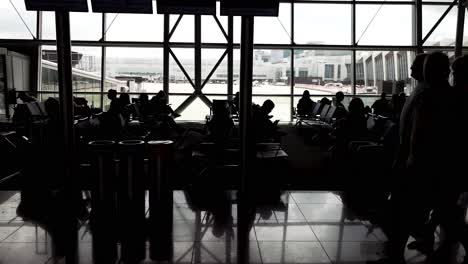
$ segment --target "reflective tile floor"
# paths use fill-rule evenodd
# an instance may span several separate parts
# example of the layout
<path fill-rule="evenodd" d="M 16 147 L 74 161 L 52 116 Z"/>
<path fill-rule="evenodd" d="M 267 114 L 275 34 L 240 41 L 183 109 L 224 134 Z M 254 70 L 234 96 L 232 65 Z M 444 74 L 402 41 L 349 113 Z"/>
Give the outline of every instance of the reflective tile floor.
<path fill-rule="evenodd" d="M 271 215 L 257 213 L 253 229 L 250 234 L 250 263 L 364 263 L 368 260 L 374 260 L 382 256 L 385 237 L 378 228 L 373 228 L 366 222 L 355 220 L 351 221 L 344 218 L 344 209 L 339 196 L 329 192 L 289 192 L 284 195 L 284 200 L 288 205 L 286 209 L 274 211 Z M 236 263 L 236 248 L 237 244 L 235 227 L 232 234 L 217 237 L 212 234 L 212 227 L 204 222 L 205 212 L 194 212 L 189 208 L 183 192 L 174 192 L 174 256 L 173 263 Z M 0 263 L 54 263 L 52 257 L 51 240 L 44 230 L 28 222 L 24 222 L 16 216 L 16 208 L 20 200 L 20 194 L 2 192 L 3 197 L 7 196 L 0 205 Z M 91 254 L 92 239 L 87 227 L 82 225 L 79 234 L 79 253 L 80 263 L 92 263 Z M 407 250 L 407 263 L 424 263 L 424 257 L 415 251 Z M 236 223 L 236 206 L 233 204 L 233 216 Z"/>

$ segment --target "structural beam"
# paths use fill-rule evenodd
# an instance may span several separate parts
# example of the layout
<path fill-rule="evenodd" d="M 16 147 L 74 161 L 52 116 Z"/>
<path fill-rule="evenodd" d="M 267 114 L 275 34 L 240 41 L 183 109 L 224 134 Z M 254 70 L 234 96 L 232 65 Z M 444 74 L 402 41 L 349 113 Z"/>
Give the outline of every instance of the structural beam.
<path fill-rule="evenodd" d="M 233 84 L 234 80 L 233 77 L 234 57 L 234 53 L 233 49 L 234 49 L 233 41 L 234 35 L 233 20 L 233 16 L 228 16 L 228 44 L 227 51 L 228 49 L 227 76 L 227 81 L 228 85 L 227 89 L 228 99 L 231 100 L 233 99 Z"/>
<path fill-rule="evenodd" d="M 64 214 L 67 220 L 66 227 L 67 225 L 66 244 L 65 246 L 66 250 L 65 255 L 67 264 L 73 264 L 77 263 L 77 249 L 78 243 L 77 222 L 74 213 L 76 207 L 74 193 L 76 193 L 78 187 L 74 178 L 74 172 L 76 167 L 75 160 L 75 145 L 74 122 L 72 68 L 71 46 L 70 35 L 70 21 L 68 12 L 55 12 L 58 65 L 58 79 L 60 106 L 60 119 L 62 126 L 64 163 L 63 166 L 64 170 L 63 174 L 65 178 L 65 189 L 69 205 Z"/>
<path fill-rule="evenodd" d="M 241 69 L 240 106 L 240 125 L 241 147 L 241 163 L 240 186 L 238 196 L 238 257 L 238 263 L 246 264 L 249 263 L 249 220 L 252 209 L 252 205 L 250 203 L 249 180 L 254 163 L 253 162 L 255 154 L 253 133 L 251 125 L 252 121 L 252 92 L 253 58 L 254 26 L 254 17 L 248 16 L 244 16 L 242 20 L 241 60 Z"/>
<path fill-rule="evenodd" d="M 163 57 L 163 91 L 167 94 L 169 99 L 170 99 L 169 94 L 169 57 L 170 49 L 169 45 L 170 35 L 170 17 L 167 13 L 164 16 L 164 36 Z"/>
<path fill-rule="evenodd" d="M 457 27 L 456 35 L 455 52 L 455 57 L 457 57 L 463 55 L 464 30 L 465 20 L 466 4 L 466 0 L 459 0 L 458 5 Z"/>

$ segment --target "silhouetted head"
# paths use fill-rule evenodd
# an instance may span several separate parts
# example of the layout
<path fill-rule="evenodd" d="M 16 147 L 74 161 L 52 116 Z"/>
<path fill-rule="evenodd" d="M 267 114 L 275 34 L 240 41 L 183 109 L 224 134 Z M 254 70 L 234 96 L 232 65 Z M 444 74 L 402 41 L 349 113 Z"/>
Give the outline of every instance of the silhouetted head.
<path fill-rule="evenodd" d="M 424 80 L 424 65 L 425 59 L 426 59 L 428 54 L 424 53 L 421 53 L 416 56 L 411 67 L 411 77 L 420 82 Z"/>
<path fill-rule="evenodd" d="M 310 94 L 308 90 L 305 90 L 303 93 L 302 98 L 310 98 Z"/>
<path fill-rule="evenodd" d="M 449 76 L 450 72 L 450 64 L 448 56 L 446 54 L 439 52 L 434 52 L 429 54 L 426 59 L 424 65 L 424 80 L 428 83 L 437 83 L 446 82 Z"/>
<path fill-rule="evenodd" d="M 269 100 L 265 100 L 261 108 L 268 114 L 269 113 L 274 109 L 275 105 L 272 100 L 267 99 Z"/>
<path fill-rule="evenodd" d="M 58 120 L 60 111 L 60 105 L 58 100 L 50 97 L 44 102 L 44 106 L 46 111 L 48 115 L 51 119 Z"/>
<path fill-rule="evenodd" d="M 344 99 L 344 93 L 340 91 L 335 94 L 336 100 L 337 103 L 341 103 Z"/>
<path fill-rule="evenodd" d="M 139 102 L 142 104 L 144 104 L 148 102 L 149 100 L 149 98 L 147 94 L 143 93 L 139 95 Z"/>
<path fill-rule="evenodd" d="M 167 103 L 167 97 L 165 92 L 161 90 L 157 93 L 156 98 L 156 99 Z"/>
<path fill-rule="evenodd" d="M 18 98 L 24 101 L 24 100 L 27 96 L 26 92 L 22 91 L 18 92 L 18 94 L 17 98 Z"/>
<path fill-rule="evenodd" d="M 321 104 L 326 104 L 330 105 L 331 103 L 331 102 L 327 97 L 323 97 L 320 101 Z"/>
<path fill-rule="evenodd" d="M 349 114 L 354 116 L 363 115 L 365 114 L 365 107 L 363 102 L 360 98 L 356 97 L 351 100 L 348 108 L 349 110 Z"/>
<path fill-rule="evenodd" d="M 397 94 L 392 94 L 392 100 L 391 98 L 392 102 L 397 102 L 399 97 L 399 95 Z"/>
<path fill-rule="evenodd" d="M 121 93 L 119 97 L 119 101 L 122 106 L 125 106 L 130 104 L 131 103 L 130 100 L 130 96 L 126 93 Z"/>
<path fill-rule="evenodd" d="M 236 92 L 234 98 L 235 98 L 239 99 L 240 93 L 241 92 Z"/>
<path fill-rule="evenodd" d="M 229 115 L 229 105 L 226 101 L 222 100 L 215 100 L 214 99 L 212 108 L 213 114 L 213 116 L 218 117 L 228 117 Z"/>
<path fill-rule="evenodd" d="M 464 55 L 464 56 L 459 57 L 454 61 L 452 65 L 453 77 L 454 84 L 455 86 L 466 87 L 468 86 L 468 55 Z"/>
<path fill-rule="evenodd" d="M 381 95 L 381 99 L 386 99 L 387 94 L 384 92 L 382 92 Z"/>
<path fill-rule="evenodd" d="M 113 89 L 109 89 L 107 95 L 108 99 L 113 100 L 117 98 L 117 91 Z"/>

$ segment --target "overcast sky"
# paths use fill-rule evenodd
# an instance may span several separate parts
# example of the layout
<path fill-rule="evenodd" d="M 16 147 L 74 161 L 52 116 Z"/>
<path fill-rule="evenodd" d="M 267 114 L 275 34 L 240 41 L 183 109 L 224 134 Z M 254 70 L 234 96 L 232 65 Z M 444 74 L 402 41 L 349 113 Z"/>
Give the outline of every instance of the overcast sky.
<path fill-rule="evenodd" d="M 296 4 L 295 13 L 295 42 L 299 44 L 311 43 L 316 44 L 340 44 L 347 45 L 351 44 L 351 5 L 323 4 Z M 412 5 L 359 5 L 356 9 L 356 37 L 361 45 L 412 45 Z M 108 27 L 106 38 L 110 40 L 141 41 L 163 41 L 163 15 L 149 15 L 109 14 L 107 19 Z M 291 4 L 281 4 L 279 18 L 256 18 L 255 25 L 255 43 L 262 43 L 283 44 L 290 43 L 291 27 Z M 101 15 L 97 13 L 71 13 L 71 27 L 72 39 L 93 40 L 99 40 L 101 32 Z M 0 0 L 0 38 L 30 38 L 30 35 L 11 5 L 9 0 Z M 456 8 L 454 8 L 430 38 L 427 43 L 455 38 L 456 24 Z M 202 42 L 226 42 L 213 17 L 207 16 L 202 18 Z M 171 40 L 175 42 L 189 42 L 194 41 L 193 16 L 184 16 Z M 140 49 L 114 48 L 108 50 L 108 56 L 127 56 L 143 58 L 162 55 L 162 49 Z M 445 10 L 446 6 L 425 6 L 423 10 L 423 31 L 427 33 Z M 54 13 L 45 12 L 43 19 L 43 39 L 55 39 Z M 25 11 L 24 0 L 12 0 L 15 5 L 31 30 L 35 33 L 35 12 Z M 193 49 L 179 49 L 174 52 L 180 57 L 193 58 Z M 222 50 L 204 51 L 203 58 L 217 58 L 222 54 Z M 74 48 L 74 50 L 84 52 L 98 56 L 100 52 L 100 48 Z M 240 42 L 240 18 L 235 17 L 235 41 Z M 227 30 L 227 17 L 220 17 L 220 21 Z M 171 24 L 175 23 L 177 16 L 171 16 Z M 370 23 L 376 13 L 375 19 Z M 368 25 L 367 31 L 363 33 Z"/>

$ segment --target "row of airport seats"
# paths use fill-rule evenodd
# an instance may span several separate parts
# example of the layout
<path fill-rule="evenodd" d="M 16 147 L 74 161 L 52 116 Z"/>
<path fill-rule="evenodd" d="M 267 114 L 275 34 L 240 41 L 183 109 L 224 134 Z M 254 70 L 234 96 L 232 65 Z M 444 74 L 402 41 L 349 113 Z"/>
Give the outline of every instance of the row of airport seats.
<path fill-rule="evenodd" d="M 387 118 L 370 115 L 368 117 L 368 126 L 369 134 L 367 137 L 359 139 L 351 139 L 346 143 L 347 147 L 345 155 L 341 157 L 341 161 L 336 161 L 341 164 L 345 163 L 348 170 L 352 175 L 360 175 L 362 180 L 375 178 L 375 174 L 377 173 L 382 176 L 381 180 L 385 180 L 385 177 L 390 176 L 391 169 L 398 149 L 399 139 L 398 125 L 391 120 Z"/>
<path fill-rule="evenodd" d="M 331 124 L 334 119 L 333 119 L 336 109 L 336 107 L 332 105 L 328 104 L 323 104 L 319 102 L 315 103 L 310 114 L 304 115 L 300 115 L 296 114 L 295 116 L 296 122 L 296 126 L 307 125 L 327 124 Z M 295 113 L 297 113 L 297 110 L 295 110 Z"/>

